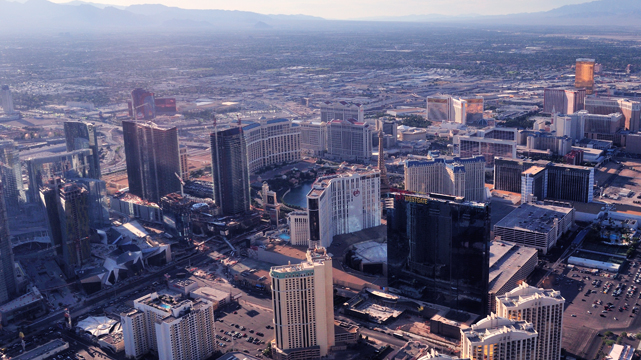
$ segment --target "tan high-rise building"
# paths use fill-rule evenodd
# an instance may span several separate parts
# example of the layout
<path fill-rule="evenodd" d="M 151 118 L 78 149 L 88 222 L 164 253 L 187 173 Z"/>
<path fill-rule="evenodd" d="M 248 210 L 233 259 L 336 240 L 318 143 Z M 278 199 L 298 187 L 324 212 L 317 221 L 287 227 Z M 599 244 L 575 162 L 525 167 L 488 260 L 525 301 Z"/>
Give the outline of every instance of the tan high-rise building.
<path fill-rule="evenodd" d="M 571 114 L 584 109 L 585 105 L 586 93 L 586 89 L 550 89 L 546 88 L 544 91 L 544 103 L 543 112 L 546 113 Z"/>
<path fill-rule="evenodd" d="M 641 130 L 641 103 L 638 101 L 622 98 L 611 98 L 589 97 L 585 99 L 585 109 L 591 114 L 608 115 L 614 113 L 621 113 L 624 117 L 624 123 L 621 125 L 626 129 L 635 132 Z"/>
<path fill-rule="evenodd" d="M 445 121 L 465 124 L 477 122 L 483 120 L 484 104 L 484 98 L 480 96 L 453 97 L 449 95 L 437 95 L 427 97 L 427 109 L 426 113 L 429 121 Z"/>
<path fill-rule="evenodd" d="M 133 310 L 120 314 L 125 345 L 125 353 L 128 358 L 138 358 L 151 351 L 158 355 L 159 360 L 177 360 L 182 359 L 203 360 L 212 356 L 214 349 L 214 326 L 213 303 L 205 299 L 187 300 L 167 294 L 152 293 L 135 300 Z"/>
<path fill-rule="evenodd" d="M 318 359 L 322 356 L 326 356 L 335 342 L 332 273 L 332 261 L 326 252 L 325 248 L 308 249 L 306 260 L 300 264 L 271 267 L 270 274 L 272 281 L 272 296 L 274 315 L 275 339 L 272 344 L 272 351 L 274 359 L 281 360 L 306 359 Z"/>
<path fill-rule="evenodd" d="M 544 360 L 560 360 L 563 323 L 563 315 L 565 299 L 562 297 L 560 292 L 555 290 L 538 288 L 523 283 L 509 292 L 496 298 L 497 308 L 497 314 L 502 317 L 515 321 L 526 321 L 532 324 L 534 328 L 538 333 L 538 338 L 536 350 L 536 356 L 531 359 Z"/>
<path fill-rule="evenodd" d="M 466 359 L 475 360 L 537 360 L 535 352 L 538 335 L 532 324 L 524 321 L 515 321 L 500 317 L 492 314 L 473 325 L 469 328 L 461 330 L 461 357 Z"/>
<path fill-rule="evenodd" d="M 592 94 L 594 87 L 594 73 L 595 59 L 580 58 L 576 60 L 575 87 L 579 89 L 585 88 L 587 94 Z"/>

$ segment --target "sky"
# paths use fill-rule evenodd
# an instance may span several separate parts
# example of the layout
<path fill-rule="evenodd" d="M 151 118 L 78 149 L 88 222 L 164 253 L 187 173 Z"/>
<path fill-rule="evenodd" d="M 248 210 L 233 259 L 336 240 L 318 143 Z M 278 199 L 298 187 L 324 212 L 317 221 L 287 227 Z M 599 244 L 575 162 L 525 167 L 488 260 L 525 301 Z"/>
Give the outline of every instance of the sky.
<path fill-rule="evenodd" d="M 565 5 L 583 3 L 590 0 L 232 0 L 93 0 L 92 2 L 122 6 L 138 4 L 162 4 L 176 7 L 194 9 L 213 9 L 250 11 L 265 14 L 300 14 L 317 16 L 329 19 L 353 19 L 384 16 L 424 15 L 429 14 L 462 15 L 476 14 L 483 15 L 498 15 L 514 13 L 546 11 Z M 70 2 L 68 0 L 49 0 L 58 3 Z"/>

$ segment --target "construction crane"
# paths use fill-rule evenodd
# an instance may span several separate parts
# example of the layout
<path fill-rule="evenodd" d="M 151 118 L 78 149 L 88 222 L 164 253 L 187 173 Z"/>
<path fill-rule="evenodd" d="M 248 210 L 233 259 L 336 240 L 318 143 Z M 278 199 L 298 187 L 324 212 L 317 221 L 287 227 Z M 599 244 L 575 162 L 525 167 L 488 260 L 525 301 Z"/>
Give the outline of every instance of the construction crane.
<path fill-rule="evenodd" d="M 179 181 L 181 185 L 181 196 L 184 196 L 184 189 L 185 183 L 178 173 L 174 172 L 175 175 Z"/>

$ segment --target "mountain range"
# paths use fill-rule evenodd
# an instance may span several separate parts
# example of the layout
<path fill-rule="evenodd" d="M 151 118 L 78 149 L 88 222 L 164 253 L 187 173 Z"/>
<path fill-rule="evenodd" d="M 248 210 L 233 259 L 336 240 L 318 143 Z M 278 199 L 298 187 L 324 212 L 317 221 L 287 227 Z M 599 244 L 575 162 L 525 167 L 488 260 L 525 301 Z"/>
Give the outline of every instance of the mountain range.
<path fill-rule="evenodd" d="M 340 21 L 305 15 L 268 15 L 245 11 L 213 10 L 193 10 L 154 4 L 119 7 L 105 4 L 85 2 L 78 0 L 62 4 L 53 3 L 46 0 L 9 1 L 0 0 L 0 31 L 12 31 L 25 32 L 130 30 L 135 28 L 148 30 L 161 29 L 189 29 L 198 28 L 267 31 L 271 29 L 330 29 L 340 23 L 351 28 L 361 25 L 365 22 L 382 22 L 445 23 L 472 25 L 524 25 L 535 26 L 552 25 L 556 26 L 617 27 L 640 28 L 641 8 L 641 0 L 601 0 L 580 4 L 563 6 L 549 11 L 495 16 L 468 15 L 452 16 L 434 14 L 426 15 L 413 15 L 394 17 L 374 17 Z"/>

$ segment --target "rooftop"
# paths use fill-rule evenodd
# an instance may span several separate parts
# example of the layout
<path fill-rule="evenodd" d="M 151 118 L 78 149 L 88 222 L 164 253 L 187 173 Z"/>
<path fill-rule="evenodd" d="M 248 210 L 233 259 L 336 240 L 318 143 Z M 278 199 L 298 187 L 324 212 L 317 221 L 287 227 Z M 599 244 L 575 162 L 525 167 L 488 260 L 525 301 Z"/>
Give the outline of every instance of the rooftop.
<path fill-rule="evenodd" d="M 533 300 L 548 299 L 554 302 L 559 302 L 564 303 L 565 301 L 560 292 L 552 289 L 544 289 L 530 286 L 526 283 L 522 283 L 521 285 L 507 293 L 497 298 L 506 308 L 516 307 L 522 304 Z"/>
<path fill-rule="evenodd" d="M 526 337 L 533 336 L 537 333 L 532 324 L 522 321 L 514 321 L 500 317 L 495 314 L 491 314 L 478 322 L 467 329 L 463 329 L 461 332 L 462 336 L 466 337 L 470 342 L 482 342 L 498 335 L 510 333 L 512 338 L 515 338 L 515 333 L 520 333 Z"/>
<path fill-rule="evenodd" d="M 555 219 L 560 220 L 572 212 L 573 208 L 564 207 L 549 205 L 544 205 L 532 203 L 526 203 L 521 205 L 497 223 L 495 226 L 540 233 L 548 233 L 555 225 Z"/>
<path fill-rule="evenodd" d="M 191 294 L 194 294 L 218 301 L 226 298 L 229 297 L 230 293 L 224 291 L 209 287 L 201 287 L 191 292 Z"/>
<path fill-rule="evenodd" d="M 489 292 L 493 293 L 502 288 L 509 279 L 510 279 L 520 270 L 521 266 L 538 253 L 537 249 L 524 246 L 519 246 L 515 244 L 503 241 L 496 240 L 491 242 L 490 251 L 490 269 L 489 280 L 490 288 Z"/>
<path fill-rule="evenodd" d="M 26 352 L 15 357 L 12 359 L 21 360 L 26 360 L 43 357 L 46 354 L 58 348 L 63 347 L 67 348 L 69 344 L 61 339 L 54 339 L 49 342 L 34 349 Z"/>
<path fill-rule="evenodd" d="M 307 251 L 307 259 L 299 264 L 291 264 L 279 266 L 275 266 L 270 269 L 270 276 L 275 277 L 281 277 L 296 273 L 304 275 L 312 275 L 314 271 L 314 267 L 317 265 L 322 265 L 327 260 L 331 260 L 330 256 L 322 246 L 321 248 L 311 249 Z"/>

